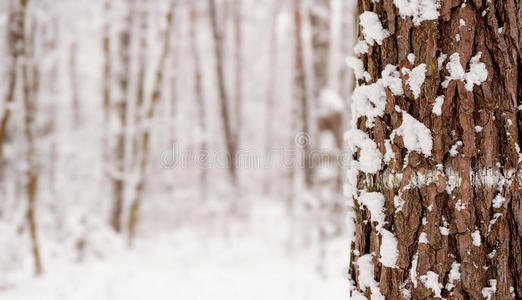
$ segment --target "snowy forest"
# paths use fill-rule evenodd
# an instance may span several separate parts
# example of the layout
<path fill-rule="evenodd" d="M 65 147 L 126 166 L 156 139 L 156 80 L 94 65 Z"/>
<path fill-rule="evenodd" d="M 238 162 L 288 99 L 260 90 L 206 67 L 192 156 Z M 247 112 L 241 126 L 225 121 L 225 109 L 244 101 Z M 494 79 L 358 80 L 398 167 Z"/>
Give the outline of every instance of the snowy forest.
<path fill-rule="evenodd" d="M 518 0 L 0 0 L 0 171 L 0 299 L 14 300 L 271 299 L 300 300 L 339 299 L 522 299 L 522 2 Z"/>

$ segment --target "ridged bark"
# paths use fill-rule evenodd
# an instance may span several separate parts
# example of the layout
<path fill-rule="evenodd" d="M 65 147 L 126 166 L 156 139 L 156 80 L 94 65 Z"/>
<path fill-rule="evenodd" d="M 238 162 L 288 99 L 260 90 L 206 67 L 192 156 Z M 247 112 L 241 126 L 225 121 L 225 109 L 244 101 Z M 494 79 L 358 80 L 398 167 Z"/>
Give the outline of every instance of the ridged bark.
<path fill-rule="evenodd" d="M 410 68 L 425 63 L 427 68 L 426 75 L 419 98 L 415 98 L 407 84 L 408 75 L 400 72 L 405 96 L 393 96 L 390 89 L 386 88 L 386 108 L 382 117 L 377 117 L 373 128 L 366 128 L 366 116 L 356 120 L 356 128 L 368 133 L 382 154 L 386 153 L 385 139 L 390 141 L 395 156 L 375 174 L 360 173 L 357 177 L 357 191 L 382 192 L 385 197 L 385 229 L 393 233 L 398 241 L 398 259 L 395 268 L 384 267 L 379 260 L 382 239 L 369 211 L 354 199 L 355 223 L 355 240 L 352 247 L 349 275 L 357 290 L 369 298 L 372 291 L 361 286 L 361 271 L 356 262 L 365 254 L 373 255 L 374 277 L 385 299 L 404 299 L 409 292 L 411 299 L 433 299 L 436 293 L 417 278 L 430 271 L 438 275 L 438 282 L 443 286 L 441 297 L 448 299 L 484 299 L 488 291 L 494 290 L 490 299 L 520 299 L 522 295 L 522 223 L 521 158 L 520 151 L 522 122 L 519 109 L 522 99 L 522 85 L 519 78 L 522 70 L 522 2 L 513 0 L 471 1 L 442 1 L 438 19 L 424 21 L 418 25 L 413 24 L 410 17 L 401 18 L 393 0 L 372 1 L 358 0 L 358 12 L 372 11 L 378 15 L 383 26 L 391 35 L 381 43 L 371 46 L 361 58 L 372 82 L 376 82 L 387 64 Z M 407 112 L 430 129 L 433 140 L 432 156 L 428 158 L 406 149 L 401 137 L 389 140 L 393 130 L 401 126 L 403 118 L 396 106 Z M 488 73 L 487 80 L 469 91 L 461 80 L 451 80 L 446 89 L 440 85 L 449 74 L 446 68 L 438 68 L 438 59 L 443 53 L 449 57 L 441 64 L 446 67 L 450 54 L 459 53 L 461 66 L 468 71 L 471 57 L 480 52 Z M 459 263 L 460 280 L 451 282 L 449 276 L 453 263 Z M 435 100 L 440 95 L 445 96 L 440 116 L 432 112 Z M 499 195 L 506 199 L 501 205 L 492 205 L 493 199 Z M 404 202 L 400 212 L 394 204 L 394 199 Z M 422 233 L 426 233 L 427 243 L 418 241 Z M 410 53 L 416 55 L 413 66 L 408 59 Z M 496 280 L 495 289 L 486 290 L 494 284 L 489 280 Z M 444 235 L 440 227 L 448 228 L 448 233 Z M 359 38 L 364 39 L 360 27 Z M 451 147 L 459 153 L 451 154 Z"/>

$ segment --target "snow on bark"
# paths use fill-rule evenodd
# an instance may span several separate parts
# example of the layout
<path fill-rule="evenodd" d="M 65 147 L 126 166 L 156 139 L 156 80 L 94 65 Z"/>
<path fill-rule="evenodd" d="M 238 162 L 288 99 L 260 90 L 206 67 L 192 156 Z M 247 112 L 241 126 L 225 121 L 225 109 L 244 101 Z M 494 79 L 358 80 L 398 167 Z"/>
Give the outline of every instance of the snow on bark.
<path fill-rule="evenodd" d="M 362 32 L 364 35 L 366 41 L 369 45 L 373 46 L 375 41 L 380 45 L 382 44 L 383 40 L 389 36 L 389 32 L 383 28 L 378 16 L 378 15 L 370 11 L 366 11 L 360 15 L 360 25 L 363 27 Z"/>
<path fill-rule="evenodd" d="M 431 157 L 431 151 L 433 146 L 433 142 L 431 132 L 425 125 L 414 118 L 411 115 L 404 111 L 400 110 L 400 108 L 396 108 L 397 110 L 402 111 L 403 120 L 401 126 L 397 129 L 392 132 L 392 137 L 396 135 L 402 136 L 405 147 L 410 151 L 415 151 L 422 154 L 427 157 Z"/>
<path fill-rule="evenodd" d="M 394 234 L 384 228 L 381 232 L 382 238 L 380 250 L 380 254 L 381 258 L 379 260 L 383 266 L 391 268 L 397 268 L 396 263 L 399 255 L 397 247 L 398 243 L 397 239 Z"/>
<path fill-rule="evenodd" d="M 412 17 L 412 20 L 415 25 L 420 25 L 422 21 L 430 20 L 434 20 L 438 19 L 439 15 L 438 10 L 440 6 L 440 0 L 394 0 L 393 2 L 398 9 L 401 17 Z"/>

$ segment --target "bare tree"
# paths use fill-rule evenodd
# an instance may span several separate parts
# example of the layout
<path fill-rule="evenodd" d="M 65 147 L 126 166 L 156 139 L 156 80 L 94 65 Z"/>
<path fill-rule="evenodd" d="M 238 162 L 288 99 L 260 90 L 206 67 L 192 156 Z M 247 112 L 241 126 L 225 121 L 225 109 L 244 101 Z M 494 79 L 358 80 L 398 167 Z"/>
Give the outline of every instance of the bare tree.
<path fill-rule="evenodd" d="M 190 36 L 191 52 L 193 53 L 194 67 L 194 90 L 198 107 L 199 123 L 202 138 L 200 142 L 200 147 L 201 153 L 204 157 L 208 148 L 207 141 L 207 136 L 206 113 L 204 93 L 202 83 L 202 75 L 200 57 L 197 41 L 198 13 L 195 2 L 191 2 L 190 7 Z M 204 200 L 207 198 L 207 167 L 204 161 L 200 168 L 201 195 L 201 199 Z"/>
<path fill-rule="evenodd" d="M 271 142 L 273 138 L 273 119 L 275 98 L 276 94 L 277 79 L 278 51 L 279 53 L 278 44 L 277 27 L 280 8 L 281 10 L 282 1 L 276 1 L 272 15 L 272 19 L 270 29 L 269 63 L 268 81 L 266 105 L 265 128 L 265 158 L 270 159 L 272 144 Z M 264 192 L 269 194 L 272 175 L 267 169 L 264 185 Z"/>
<path fill-rule="evenodd" d="M 229 106 L 227 93 L 225 83 L 224 65 L 223 44 L 223 33 L 219 26 L 218 21 L 217 10 L 215 0 L 208 0 L 213 38 L 214 40 L 214 51 L 216 59 L 216 63 L 215 67 L 218 84 L 219 96 L 222 120 L 223 120 L 223 126 L 225 133 L 225 139 L 227 151 L 227 157 L 229 160 L 229 171 L 233 187 L 237 186 L 236 156 L 237 146 L 235 143 L 235 136 L 231 124 L 231 120 L 229 112 Z"/>
<path fill-rule="evenodd" d="M 129 238 L 129 242 L 131 245 L 135 236 L 135 230 L 138 219 L 138 212 L 141 204 L 146 183 L 146 172 L 148 161 L 150 137 L 151 132 L 149 127 L 143 129 L 141 136 L 141 158 L 139 168 L 139 177 L 135 189 L 135 196 L 131 205 L 128 224 Z M 146 118 L 149 123 L 153 119 L 156 105 L 161 97 L 161 93 L 164 75 L 163 68 L 167 60 L 170 49 L 170 37 L 172 33 L 175 5 L 175 1 L 172 1 L 167 16 L 167 27 L 165 30 L 164 43 L 157 68 L 154 74 L 155 76 L 154 84 L 150 103 L 146 111 Z"/>
<path fill-rule="evenodd" d="M 441 8 L 427 7 L 415 14 L 403 6 L 396 7 L 391 1 L 358 0 L 358 9 L 362 26 L 359 30 L 359 38 L 369 47 L 360 51 L 363 64 L 369 75 L 366 85 L 361 79 L 354 93 L 354 129 L 347 136 L 348 145 L 354 150 L 355 168 L 349 177 L 354 198 L 355 224 L 355 239 L 352 245 L 350 276 L 355 285 L 351 296 L 393 299 L 522 299 L 522 269 L 521 162 L 520 146 L 522 137 L 520 111 L 522 86 L 520 79 L 522 57 L 520 4 L 515 1 L 441 1 Z M 361 112 L 360 105 L 372 102 L 383 109 Z M 363 26 L 375 26 L 373 31 Z"/>
<path fill-rule="evenodd" d="M 27 212 L 26 214 L 30 232 L 35 269 L 35 274 L 39 276 L 42 272 L 42 267 L 38 242 L 37 227 L 35 219 L 35 206 L 39 174 L 35 141 L 35 132 L 36 100 L 34 97 L 36 92 L 35 87 L 31 81 L 30 67 L 29 63 L 31 60 L 29 56 L 28 46 L 33 43 L 26 35 L 26 21 L 28 0 L 20 0 L 19 5 L 20 12 L 17 27 L 20 32 L 21 38 L 20 56 L 25 58 L 21 63 L 22 87 L 22 93 L 25 112 L 24 124 L 25 126 L 24 132 L 27 143 L 26 156 L 27 169 L 26 170 L 26 189 L 28 201 Z M 34 39 L 34 35 L 31 37 Z"/>
<path fill-rule="evenodd" d="M 18 3 L 14 4 L 10 3 L 9 22 L 10 26 L 8 26 L 8 44 L 10 56 L 9 67 L 9 81 L 7 87 L 7 92 L 4 103 L 4 111 L 2 114 L 0 122 L 0 159 L 3 159 L 3 146 L 6 139 L 8 122 L 11 115 L 11 110 L 10 106 L 14 101 L 14 97 L 18 74 L 17 70 L 19 57 L 21 54 L 18 46 L 23 42 L 23 35 L 20 26 L 23 26 L 24 20 L 20 20 L 26 15 L 18 8 Z"/>
<path fill-rule="evenodd" d="M 121 232 L 121 218 L 123 207 L 125 192 L 125 173 L 126 169 L 125 162 L 125 154 L 127 118 L 127 106 L 129 94 L 128 88 L 130 77 L 130 65 L 131 57 L 130 50 L 133 22 L 134 7 L 128 7 L 128 11 L 125 19 L 125 23 L 120 33 L 119 40 L 119 46 L 121 63 L 121 67 L 118 79 L 121 91 L 121 98 L 116 104 L 116 110 L 120 127 L 117 133 L 116 153 L 115 154 L 116 171 L 112 179 L 114 199 L 111 218 L 111 224 L 115 231 Z"/>

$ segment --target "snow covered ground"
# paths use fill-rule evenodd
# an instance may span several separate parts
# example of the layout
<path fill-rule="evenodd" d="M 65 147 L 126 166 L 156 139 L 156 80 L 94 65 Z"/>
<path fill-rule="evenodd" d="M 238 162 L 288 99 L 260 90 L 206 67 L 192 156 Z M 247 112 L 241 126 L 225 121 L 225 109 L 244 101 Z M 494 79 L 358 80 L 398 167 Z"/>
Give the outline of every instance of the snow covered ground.
<path fill-rule="evenodd" d="M 0 273 L 0 300 L 58 300 L 62 299 L 73 300 L 102 299 L 106 300 L 171 299 L 189 300 L 210 299 L 259 299 L 312 300 L 325 299 L 334 300 L 347 299 L 347 282 L 344 278 L 347 264 L 348 250 L 345 236 L 328 243 L 324 275 L 317 273 L 317 247 L 294 246 L 294 251 L 288 250 L 288 225 L 282 205 L 263 204 L 247 220 L 226 221 L 228 238 L 223 235 L 220 225 L 210 224 L 201 227 L 187 226 L 163 233 L 144 232 L 131 250 L 124 246 L 110 247 L 112 252 L 100 259 L 93 259 L 80 263 L 56 259 L 47 262 L 45 273 L 42 277 L 35 279 L 27 273 L 23 276 L 10 277 L 5 273 Z"/>

